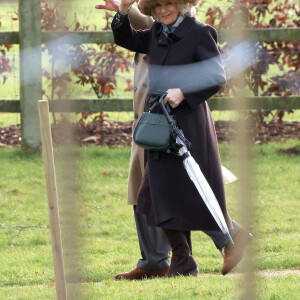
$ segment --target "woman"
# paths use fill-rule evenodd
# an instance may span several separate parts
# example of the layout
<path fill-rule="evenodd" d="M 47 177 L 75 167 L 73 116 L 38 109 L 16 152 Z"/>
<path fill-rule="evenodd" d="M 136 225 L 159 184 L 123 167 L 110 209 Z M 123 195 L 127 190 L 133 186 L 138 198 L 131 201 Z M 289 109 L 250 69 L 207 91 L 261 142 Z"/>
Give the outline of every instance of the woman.
<path fill-rule="evenodd" d="M 225 74 L 217 45 L 217 34 L 215 29 L 198 22 L 194 19 L 195 10 L 198 0 L 173 0 L 169 1 L 153 0 L 140 0 L 139 8 L 143 14 L 153 17 L 156 21 L 150 30 L 136 31 L 132 29 L 127 15 L 133 0 L 124 0 L 120 2 L 119 10 L 112 23 L 112 27 L 116 44 L 133 51 L 147 54 L 147 61 L 149 66 L 150 92 L 169 92 L 165 98 L 165 103 L 169 103 L 178 125 L 192 144 L 190 151 L 198 164 L 211 187 L 219 203 L 230 229 L 232 224 L 226 212 L 226 202 L 218 147 L 214 125 L 206 100 L 219 91 L 225 82 Z M 186 275 L 194 275 L 198 273 L 197 265 L 192 256 L 192 249 L 190 235 L 190 230 L 220 230 L 202 200 L 183 167 L 182 158 L 161 152 L 158 159 L 147 153 L 147 163 L 138 201 L 138 211 L 149 214 L 153 213 L 155 224 L 163 228 L 172 249 L 172 256 L 171 265 L 167 276 Z M 149 107 L 149 97 L 147 97 L 145 108 Z M 204 66 L 206 71 L 199 71 Z"/>

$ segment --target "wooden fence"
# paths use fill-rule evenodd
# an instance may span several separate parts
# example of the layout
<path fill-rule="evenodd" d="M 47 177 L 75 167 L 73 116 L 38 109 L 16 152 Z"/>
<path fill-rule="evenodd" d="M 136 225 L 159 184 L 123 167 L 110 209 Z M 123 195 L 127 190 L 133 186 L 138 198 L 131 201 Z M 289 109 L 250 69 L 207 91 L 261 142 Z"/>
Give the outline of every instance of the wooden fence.
<path fill-rule="evenodd" d="M 42 32 L 41 27 L 40 0 L 19 0 L 19 8 L 20 16 L 19 25 L 19 32 L 0 32 L 0 44 L 19 44 L 20 48 L 20 100 L 0 100 L 0 112 L 21 112 L 22 147 L 24 151 L 35 152 L 40 151 L 41 140 L 39 127 L 38 106 L 37 101 L 42 99 L 42 62 L 41 45 L 61 38 L 68 37 L 66 40 L 72 40 L 72 44 L 79 43 L 113 43 L 112 33 L 107 31 L 69 32 Z M 78 100 L 70 100 L 50 101 L 50 111 L 55 112 L 83 112 L 106 111 L 132 111 L 132 100 L 117 99 L 103 100 L 93 100 L 82 99 Z M 300 96 L 294 96 L 292 97 L 250 97 L 246 100 L 249 109 L 264 109 L 268 110 L 279 109 L 300 109 Z M 250 37 L 254 40 L 259 41 L 300 41 L 300 28 L 281 28 L 279 29 L 253 29 L 245 30 L 245 36 Z M 233 96 L 232 98 L 214 98 L 209 101 L 209 105 L 212 110 L 232 110 L 236 109 L 236 100 Z M 225 30 L 219 30 L 219 38 L 220 42 L 228 40 L 229 32 Z M 232 38 L 232 31 L 229 36 Z"/>

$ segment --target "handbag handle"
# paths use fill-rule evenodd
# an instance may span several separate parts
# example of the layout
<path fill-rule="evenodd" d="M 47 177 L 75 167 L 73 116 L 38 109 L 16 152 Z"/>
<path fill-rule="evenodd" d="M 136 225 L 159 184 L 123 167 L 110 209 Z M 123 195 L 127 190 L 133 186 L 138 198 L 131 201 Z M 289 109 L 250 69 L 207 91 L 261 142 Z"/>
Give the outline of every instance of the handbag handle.
<path fill-rule="evenodd" d="M 176 125 L 173 118 L 169 115 L 169 112 L 172 110 L 168 102 L 165 106 L 163 102 L 163 101 L 166 96 L 167 96 L 167 92 L 166 92 L 162 94 L 160 93 L 153 93 L 151 94 L 155 97 L 150 97 L 150 102 L 156 102 L 150 107 L 149 112 L 153 112 L 157 107 L 159 104 L 168 122 L 171 126 L 175 126 Z M 159 101 L 158 101 L 154 101 L 159 97 L 160 97 Z M 151 101 L 151 98 L 152 99 L 154 100 Z"/>
<path fill-rule="evenodd" d="M 175 126 L 175 124 L 174 120 L 169 114 L 166 107 L 163 102 L 164 98 L 166 97 L 167 93 L 163 94 L 160 98 L 158 103 L 159 103 L 163 112 L 166 117 L 168 122 L 171 126 Z M 168 103 L 167 105 L 169 105 Z"/>
<path fill-rule="evenodd" d="M 157 107 L 159 105 L 161 106 L 163 103 L 164 98 L 167 96 L 167 92 L 163 93 L 164 94 L 157 92 L 151 92 L 150 95 L 150 104 L 154 102 L 154 104 L 150 107 L 149 112 L 153 112 Z M 163 106 L 166 108 L 168 115 L 171 112 L 172 108 L 168 102 L 167 104 Z M 156 99 L 160 98 L 159 99 L 159 100 Z"/>
<path fill-rule="evenodd" d="M 176 126 L 176 122 L 175 119 L 170 116 L 168 112 L 166 107 L 163 102 L 164 99 L 167 94 L 163 94 L 160 98 L 158 103 L 159 103 L 164 114 L 167 120 L 171 127 L 173 132 L 174 132 L 176 137 L 178 137 L 187 148 L 188 149 L 190 149 L 192 145 L 191 144 L 188 139 L 186 139 L 182 131 Z"/>
<path fill-rule="evenodd" d="M 150 106 L 149 111 L 149 112 L 153 112 L 157 107 L 159 104 L 159 100 L 163 95 L 163 99 L 167 94 L 168 93 L 163 93 L 163 94 L 159 92 L 151 92 L 150 95 L 150 105 L 153 103 L 155 103 L 151 106 Z"/>

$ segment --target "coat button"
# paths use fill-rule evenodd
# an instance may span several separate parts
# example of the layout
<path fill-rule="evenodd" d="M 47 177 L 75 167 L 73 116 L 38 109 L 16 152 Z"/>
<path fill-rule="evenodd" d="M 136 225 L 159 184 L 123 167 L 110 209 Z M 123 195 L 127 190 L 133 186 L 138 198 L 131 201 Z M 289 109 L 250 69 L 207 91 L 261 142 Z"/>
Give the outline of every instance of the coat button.
<path fill-rule="evenodd" d="M 139 119 L 138 118 L 138 114 L 136 112 L 134 115 L 135 120 Z"/>
<path fill-rule="evenodd" d="M 145 83 L 143 83 L 143 87 L 146 88 L 147 88 L 147 84 Z"/>
<path fill-rule="evenodd" d="M 146 61 L 147 61 L 147 55 L 145 55 L 144 57 L 143 55 L 143 60 Z"/>
<path fill-rule="evenodd" d="M 139 61 L 137 60 L 135 60 L 135 65 L 138 65 Z"/>
<path fill-rule="evenodd" d="M 137 91 L 137 87 L 134 87 L 133 91 L 136 92 Z"/>

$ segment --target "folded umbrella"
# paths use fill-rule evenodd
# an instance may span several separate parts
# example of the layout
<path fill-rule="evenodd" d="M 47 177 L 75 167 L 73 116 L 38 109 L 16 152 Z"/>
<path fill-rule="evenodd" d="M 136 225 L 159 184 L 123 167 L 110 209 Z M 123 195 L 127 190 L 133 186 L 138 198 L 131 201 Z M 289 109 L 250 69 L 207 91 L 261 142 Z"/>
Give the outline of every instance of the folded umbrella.
<path fill-rule="evenodd" d="M 228 238 L 231 243 L 234 244 L 229 232 L 224 216 L 217 200 L 212 190 L 202 172 L 199 166 L 190 153 L 188 149 L 191 145 L 189 141 L 185 138 L 183 132 L 176 125 L 174 118 L 170 116 L 164 104 L 163 105 L 163 100 L 166 95 L 166 93 L 160 97 L 159 102 L 160 106 L 168 121 L 172 128 L 171 135 L 172 145 L 170 145 L 170 151 L 175 153 L 183 158 L 183 163 L 188 175 L 194 184 L 207 207 L 213 217 L 218 225 L 220 229 Z"/>

